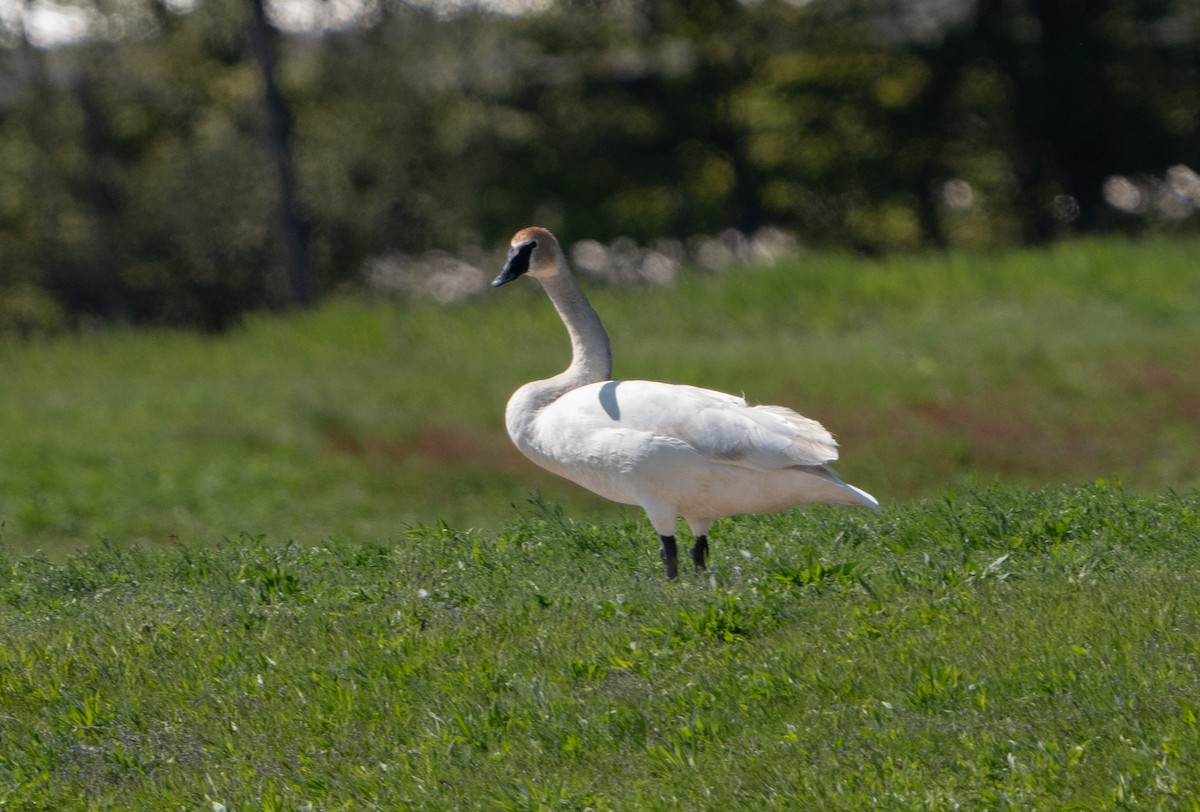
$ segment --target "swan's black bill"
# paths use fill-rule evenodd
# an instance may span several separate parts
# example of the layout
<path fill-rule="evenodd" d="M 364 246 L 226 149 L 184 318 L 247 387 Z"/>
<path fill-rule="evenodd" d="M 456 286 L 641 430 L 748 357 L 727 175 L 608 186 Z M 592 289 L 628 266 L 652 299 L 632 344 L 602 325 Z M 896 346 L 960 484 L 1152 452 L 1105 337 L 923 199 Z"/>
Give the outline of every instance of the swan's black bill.
<path fill-rule="evenodd" d="M 536 240 L 531 240 L 510 248 L 507 262 L 502 272 L 492 283 L 492 287 L 498 287 L 514 280 L 528 271 L 530 263 L 530 257 L 533 250 L 538 244 Z"/>

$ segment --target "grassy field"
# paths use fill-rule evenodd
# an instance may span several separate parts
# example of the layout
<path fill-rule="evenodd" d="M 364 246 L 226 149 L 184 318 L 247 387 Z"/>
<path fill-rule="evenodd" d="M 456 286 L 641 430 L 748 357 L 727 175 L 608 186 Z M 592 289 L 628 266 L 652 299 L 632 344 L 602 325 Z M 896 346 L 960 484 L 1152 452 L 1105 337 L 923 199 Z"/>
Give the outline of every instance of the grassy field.
<path fill-rule="evenodd" d="M 56 565 L 39 557 L 0 556 L 0 809 L 107 809 L 257 810 L 446 809 L 1197 809 L 1200 779 L 1200 494 L 1140 497 L 1100 482 L 1080 489 L 967 491 L 874 514 L 823 508 L 783 516 L 725 521 L 716 527 L 713 576 L 666 583 L 642 522 L 576 523 L 551 506 L 498 532 L 419 527 L 388 543 L 332 542 L 308 549 L 279 539 L 243 537 L 215 545 L 133 550 L 101 545 Z"/>
<path fill-rule="evenodd" d="M 208 543 L 247 532 L 312 545 L 330 539 L 390 541 L 422 523 L 497 529 L 521 513 L 534 489 L 578 518 L 620 520 L 624 512 L 536 470 L 512 448 L 501 426 L 504 403 L 518 384 L 562 370 L 569 356 L 565 332 L 544 296 L 531 285 L 509 287 L 453 309 L 336 300 L 304 316 L 254 318 L 230 334 L 213 337 L 178 332 L 121 330 L 28 345 L 0 343 L 0 540 L 15 552 L 45 551 L 53 558 L 97 543 L 157 545 L 172 539 Z M 1200 241 L 1127 242 L 1105 239 L 988 256 L 939 255 L 872 261 L 818 253 L 784 268 L 686 276 L 676 288 L 650 291 L 593 290 L 593 299 L 612 335 L 618 377 L 660 379 L 744 393 L 752 402 L 786 404 L 822 421 L 842 442 L 841 473 L 888 504 L 940 493 L 966 476 L 1032 487 L 1113 479 L 1140 494 L 1200 483 Z"/>
<path fill-rule="evenodd" d="M 338 300 L 301 316 L 255 318 L 226 336 L 120 330 L 0 349 L 0 809 L 362 810 L 433 809 L 1200 809 L 1200 266 L 1200 243 L 1101 240 L 979 258 L 950 255 L 878 261 L 817 254 L 789 267 L 688 277 L 670 291 L 595 290 L 593 298 L 612 334 L 619 375 L 694 383 L 793 406 L 827 424 L 844 443 L 840 472 L 884 501 L 885 513 L 826 508 L 720 521 L 713 529 L 713 574 L 664 582 L 652 531 L 639 512 L 608 506 L 533 470 L 502 435 L 503 404 L 517 384 L 561 370 L 569 352 L 561 324 L 538 290 L 514 286 L 453 309 Z"/>

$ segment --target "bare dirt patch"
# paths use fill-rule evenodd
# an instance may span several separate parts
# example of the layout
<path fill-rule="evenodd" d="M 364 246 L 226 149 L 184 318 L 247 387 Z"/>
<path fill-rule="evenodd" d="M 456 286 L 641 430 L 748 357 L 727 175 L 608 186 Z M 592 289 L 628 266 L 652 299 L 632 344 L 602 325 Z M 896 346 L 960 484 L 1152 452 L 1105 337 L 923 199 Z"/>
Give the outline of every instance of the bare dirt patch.
<path fill-rule="evenodd" d="M 418 460 L 445 464 L 509 470 L 522 469 L 526 466 L 525 460 L 506 438 L 477 428 L 458 425 L 433 424 L 423 428 L 416 434 L 408 437 L 390 438 L 368 433 L 358 433 L 345 428 L 330 428 L 323 433 L 323 444 L 329 453 L 361 458 L 371 466 L 384 467 L 407 464 Z"/>

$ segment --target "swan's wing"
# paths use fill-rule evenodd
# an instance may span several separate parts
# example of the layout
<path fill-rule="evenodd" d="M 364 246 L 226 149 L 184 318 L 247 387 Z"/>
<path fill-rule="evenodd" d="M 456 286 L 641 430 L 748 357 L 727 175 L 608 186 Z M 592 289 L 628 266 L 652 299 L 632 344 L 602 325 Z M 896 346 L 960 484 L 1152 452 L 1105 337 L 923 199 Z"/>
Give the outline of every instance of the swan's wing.
<path fill-rule="evenodd" d="M 551 408 L 566 407 L 563 411 L 597 428 L 602 424 L 639 431 L 684 442 L 706 457 L 728 463 L 767 469 L 822 465 L 837 459 L 837 446 L 833 436 L 817 422 L 780 406 L 749 406 L 743 398 L 702 388 L 645 381 L 623 381 L 594 384 L 571 392 Z"/>
<path fill-rule="evenodd" d="M 832 435 L 818 422 L 781 406 L 748 406 L 744 402 L 739 406 L 720 405 L 714 401 L 690 415 L 678 429 L 678 436 L 706 455 L 734 463 L 772 469 L 800 466 L 819 466 L 838 459 L 837 445 Z"/>

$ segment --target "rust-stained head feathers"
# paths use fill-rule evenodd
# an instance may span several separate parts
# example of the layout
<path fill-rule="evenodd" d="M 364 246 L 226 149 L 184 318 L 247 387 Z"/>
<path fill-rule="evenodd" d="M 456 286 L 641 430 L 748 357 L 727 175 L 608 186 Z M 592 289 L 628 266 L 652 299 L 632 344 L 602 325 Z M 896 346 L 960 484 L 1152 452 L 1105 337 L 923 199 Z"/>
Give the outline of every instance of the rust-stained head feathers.
<path fill-rule="evenodd" d="M 525 228 L 516 233 L 512 239 L 507 262 L 502 272 L 492 283 L 495 288 L 514 280 L 527 273 L 534 276 L 551 276 L 558 273 L 562 254 L 556 238 L 545 228 L 535 226 Z"/>

